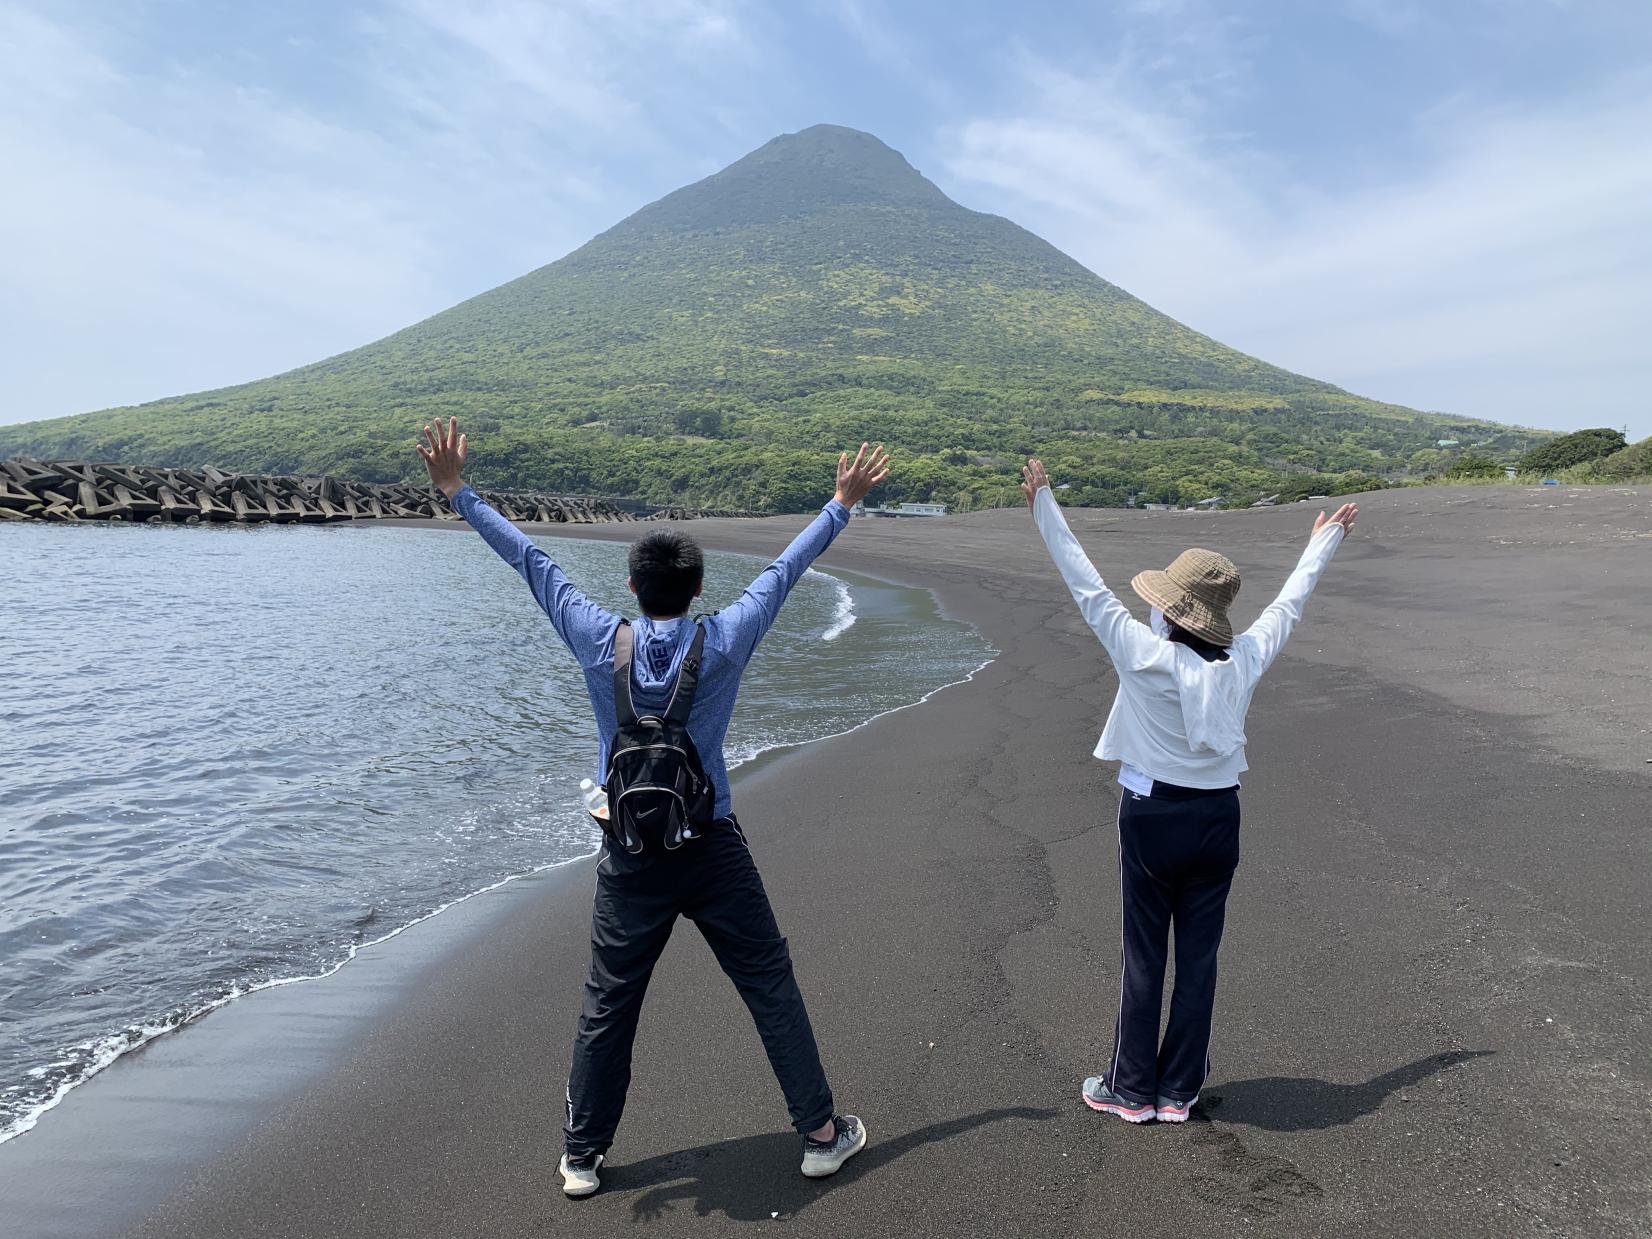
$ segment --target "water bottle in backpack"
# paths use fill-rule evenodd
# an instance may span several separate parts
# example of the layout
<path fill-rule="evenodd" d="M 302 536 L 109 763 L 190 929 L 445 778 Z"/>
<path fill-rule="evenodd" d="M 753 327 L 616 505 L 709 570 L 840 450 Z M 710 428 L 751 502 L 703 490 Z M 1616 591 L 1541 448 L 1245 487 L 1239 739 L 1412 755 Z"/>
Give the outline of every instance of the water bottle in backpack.
<path fill-rule="evenodd" d="M 579 783 L 583 803 L 586 810 L 592 817 L 605 824 L 610 817 L 608 799 L 605 789 L 597 785 L 589 778 L 585 778 Z"/>

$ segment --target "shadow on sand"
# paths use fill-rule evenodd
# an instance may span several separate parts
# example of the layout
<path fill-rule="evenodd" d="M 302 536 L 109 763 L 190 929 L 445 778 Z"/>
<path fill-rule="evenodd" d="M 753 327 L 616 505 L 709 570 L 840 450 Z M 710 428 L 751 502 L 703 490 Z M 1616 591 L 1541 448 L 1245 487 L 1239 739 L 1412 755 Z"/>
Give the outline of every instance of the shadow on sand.
<path fill-rule="evenodd" d="M 1206 1094 L 1194 1114 L 1218 1118 L 1224 1123 L 1285 1132 L 1323 1129 L 1344 1125 L 1376 1111 L 1392 1093 L 1416 1085 L 1432 1075 L 1495 1052 L 1487 1050 L 1438 1053 L 1392 1070 L 1361 1084 L 1341 1084 L 1312 1078 L 1268 1077 L 1229 1082 Z"/>
<path fill-rule="evenodd" d="M 1014 1119 L 1036 1122 L 1054 1118 L 1056 1110 L 1013 1106 L 928 1125 L 885 1141 L 869 1126 L 869 1146 L 829 1180 L 808 1180 L 799 1175 L 800 1141 L 794 1133 L 778 1132 L 724 1141 L 625 1165 L 603 1166 L 603 1197 L 636 1190 L 642 1193 L 631 1205 L 635 1220 L 656 1220 L 673 1211 L 679 1203 L 689 1203 L 699 1217 L 721 1213 L 739 1222 L 796 1216 L 839 1181 L 852 1181 L 925 1144 L 943 1141 L 983 1125 Z"/>

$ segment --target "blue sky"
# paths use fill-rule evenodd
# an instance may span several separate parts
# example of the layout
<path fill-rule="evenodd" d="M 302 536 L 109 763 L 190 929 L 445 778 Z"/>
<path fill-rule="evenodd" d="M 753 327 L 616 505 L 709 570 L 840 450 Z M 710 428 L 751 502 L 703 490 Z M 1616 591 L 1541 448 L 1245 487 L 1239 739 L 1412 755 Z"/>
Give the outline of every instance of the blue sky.
<path fill-rule="evenodd" d="M 825 120 L 875 132 L 962 204 L 1011 216 L 1136 295 L 1227 344 L 1373 397 L 1531 425 L 1628 425 L 1633 438 L 1652 434 L 1652 5 L 1642 0 L 1137 0 L 1121 4 L 710 0 L 378 0 L 372 3 L 0 0 L 0 220 L 9 260 L 0 266 L 0 421 L 27 420 L 229 384 L 280 371 L 367 342 L 562 255 L 641 205 L 783 133 Z"/>

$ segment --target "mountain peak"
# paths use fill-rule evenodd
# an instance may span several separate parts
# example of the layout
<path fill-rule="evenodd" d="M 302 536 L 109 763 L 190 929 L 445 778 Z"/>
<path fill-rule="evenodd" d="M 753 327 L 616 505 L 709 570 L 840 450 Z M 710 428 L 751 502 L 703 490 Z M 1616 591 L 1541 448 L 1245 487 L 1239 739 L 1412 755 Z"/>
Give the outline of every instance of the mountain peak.
<path fill-rule="evenodd" d="M 750 158 L 767 153 L 770 162 L 827 159 L 847 167 L 859 167 L 866 171 L 881 170 L 891 175 L 922 178 L 900 154 L 872 133 L 823 122 L 795 132 L 778 135 L 752 153 Z"/>
<path fill-rule="evenodd" d="M 613 231 L 655 232 L 728 228 L 763 223 L 853 206 L 882 206 L 937 210 L 961 210 L 899 153 L 872 134 L 833 124 L 818 124 L 793 133 L 782 134 L 713 175 L 673 192 L 631 216 Z"/>

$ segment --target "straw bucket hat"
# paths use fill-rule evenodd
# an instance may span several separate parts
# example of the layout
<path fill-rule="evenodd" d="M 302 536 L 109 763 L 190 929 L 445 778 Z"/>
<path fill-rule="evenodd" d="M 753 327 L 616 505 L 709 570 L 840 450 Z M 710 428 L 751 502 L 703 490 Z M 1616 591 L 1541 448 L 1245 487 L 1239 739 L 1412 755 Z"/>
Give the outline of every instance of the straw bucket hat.
<path fill-rule="evenodd" d="M 1218 646 L 1227 647 L 1234 641 L 1228 610 L 1240 588 L 1240 577 L 1237 568 L 1227 557 L 1208 549 L 1194 548 L 1183 552 L 1163 571 L 1152 570 L 1140 573 L 1131 582 L 1132 589 L 1143 599 L 1161 610 L 1169 623 Z"/>

